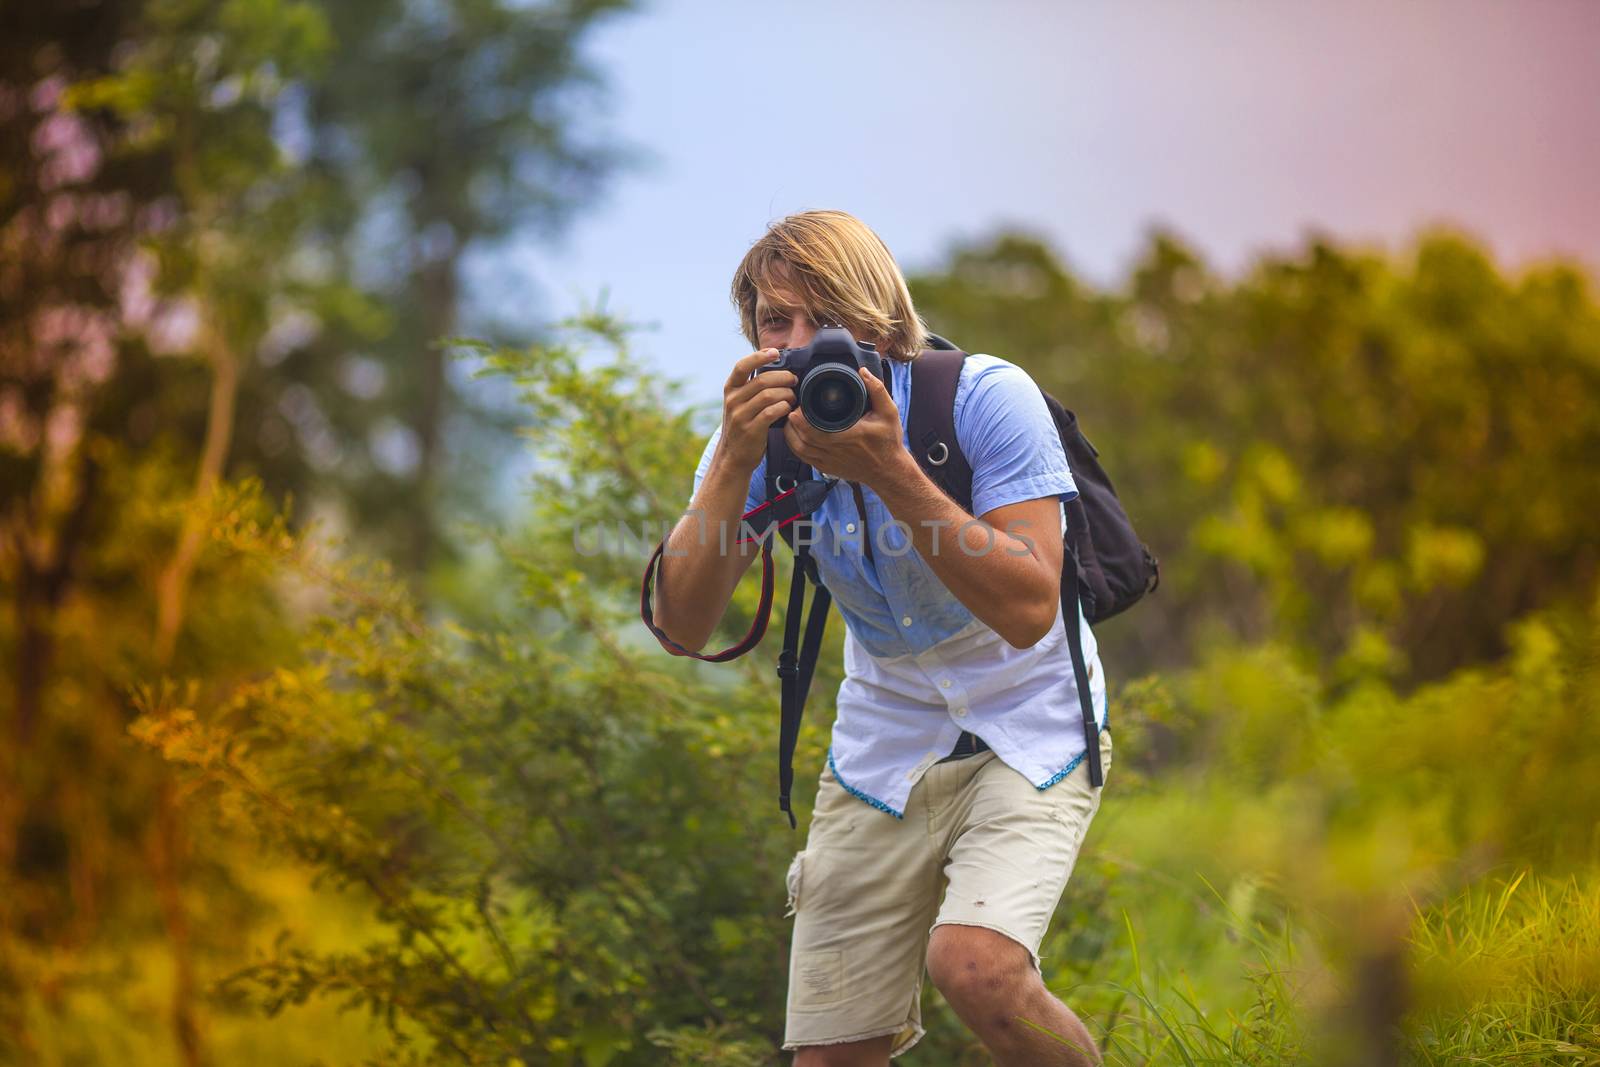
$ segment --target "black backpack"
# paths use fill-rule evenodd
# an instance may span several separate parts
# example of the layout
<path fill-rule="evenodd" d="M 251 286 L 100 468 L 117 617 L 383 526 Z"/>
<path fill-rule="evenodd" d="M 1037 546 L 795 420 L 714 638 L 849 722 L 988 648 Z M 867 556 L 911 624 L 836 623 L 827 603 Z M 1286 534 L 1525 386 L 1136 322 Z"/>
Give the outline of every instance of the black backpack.
<path fill-rule="evenodd" d="M 1081 601 L 1086 620 L 1092 625 L 1123 612 L 1159 584 L 1159 562 L 1137 535 L 1092 445 L 1079 429 L 1075 414 L 1041 388 L 1059 434 L 1079 494 L 1065 505 L 1067 528 L 1061 583 L 1063 615 L 1080 700 L 1091 786 L 1103 785 L 1096 723 L 1075 605 Z M 796 556 L 783 648 L 776 667 L 783 686 L 779 752 L 780 808 L 797 825 L 789 803 L 793 780 L 792 763 L 802 712 L 819 652 L 831 600 L 809 551 L 810 537 L 795 541 L 793 526 L 820 505 L 833 483 L 823 483 L 788 447 L 780 426 L 769 431 L 765 473 L 767 502 L 745 516 L 758 533 L 773 524 Z M 954 426 L 954 398 L 965 353 L 938 335 L 929 335 L 930 346 L 911 363 L 914 385 L 907 420 L 908 437 L 920 467 L 953 501 L 970 514 L 972 470 L 959 445 Z M 666 539 L 646 569 L 640 607 L 645 623 L 669 651 L 711 661 L 732 659 L 760 643 L 770 609 L 772 578 L 769 537 L 764 539 L 763 595 L 754 625 L 741 642 L 716 655 L 704 656 L 676 645 L 654 626 L 650 605 L 651 576 Z M 797 651 L 806 582 L 816 586 L 803 644 Z M 866 513 L 859 488 L 852 485 L 860 514 Z M 870 555 L 871 533 L 863 530 L 865 551 Z"/>

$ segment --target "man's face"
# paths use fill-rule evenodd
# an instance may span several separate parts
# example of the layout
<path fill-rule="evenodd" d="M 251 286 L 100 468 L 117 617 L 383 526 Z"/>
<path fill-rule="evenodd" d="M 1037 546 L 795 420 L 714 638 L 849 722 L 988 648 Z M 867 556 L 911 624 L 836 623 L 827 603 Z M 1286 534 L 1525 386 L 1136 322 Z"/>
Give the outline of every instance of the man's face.
<path fill-rule="evenodd" d="M 762 348 L 798 348 L 809 344 L 819 327 L 798 299 L 787 293 L 778 294 L 779 299 L 770 303 L 765 293 L 758 293 L 755 310 L 758 344 Z"/>

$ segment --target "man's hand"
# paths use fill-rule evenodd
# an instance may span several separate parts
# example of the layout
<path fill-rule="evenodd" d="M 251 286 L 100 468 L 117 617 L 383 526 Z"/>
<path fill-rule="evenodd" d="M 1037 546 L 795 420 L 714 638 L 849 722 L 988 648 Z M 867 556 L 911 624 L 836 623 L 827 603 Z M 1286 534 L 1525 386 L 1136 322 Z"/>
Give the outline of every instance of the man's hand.
<path fill-rule="evenodd" d="M 778 370 L 756 373 L 759 367 L 774 360 L 778 354 L 776 349 L 770 348 L 746 355 L 737 361 L 725 383 L 721 436 L 717 449 L 734 470 L 749 478 L 766 451 L 768 430 L 772 424 L 795 408 L 797 376 L 788 370 Z"/>
<path fill-rule="evenodd" d="M 812 426 L 798 407 L 785 422 L 784 435 L 791 452 L 818 472 L 874 487 L 904 452 L 902 424 L 897 406 L 879 378 L 867 368 L 857 368 L 868 391 L 869 408 L 853 426 L 841 432 L 825 432 Z"/>

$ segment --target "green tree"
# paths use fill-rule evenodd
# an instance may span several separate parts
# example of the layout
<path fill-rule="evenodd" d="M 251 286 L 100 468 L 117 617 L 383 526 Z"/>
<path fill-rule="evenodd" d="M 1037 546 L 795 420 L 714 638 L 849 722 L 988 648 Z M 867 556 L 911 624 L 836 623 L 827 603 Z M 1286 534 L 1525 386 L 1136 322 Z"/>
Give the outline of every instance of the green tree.
<path fill-rule="evenodd" d="M 1585 473 L 1600 445 L 1600 314 L 1582 271 L 1556 262 L 1508 278 L 1466 237 L 1436 231 L 1396 259 L 1313 240 L 1301 251 L 1263 256 L 1235 282 L 1220 278 L 1172 235 L 1156 234 L 1122 287 L 1101 293 L 1074 280 L 1044 243 L 1019 233 L 953 252 L 949 269 L 913 280 L 919 304 L 934 326 L 962 344 L 1014 360 L 1081 415 L 1142 532 L 1165 562 L 1162 588 L 1147 607 L 1107 627 L 1116 658 L 1134 670 L 1186 662 L 1215 629 L 1249 638 L 1290 637 L 1308 655 L 1353 677 L 1370 670 L 1419 681 L 1504 654 L 1503 625 L 1530 610 L 1584 596 L 1600 565 L 1594 524 L 1600 484 Z"/>
<path fill-rule="evenodd" d="M 387 924 L 384 933 L 351 953 L 322 953 L 287 940 L 270 960 L 239 969 L 218 994 L 271 1012 L 318 995 L 371 1010 L 394 1026 L 385 1062 L 576 1064 L 769 1063 L 782 1026 L 771 1014 L 787 976 L 783 880 L 793 838 L 774 801 L 775 691 L 763 656 L 710 671 L 639 639 L 639 563 L 688 496 L 682 461 L 706 432 L 669 403 L 679 387 L 638 373 L 615 323 L 589 319 L 571 341 L 484 352 L 488 372 L 514 381 L 535 421 L 539 466 L 528 527 L 513 534 L 488 531 L 520 596 L 486 629 L 430 624 L 390 569 L 331 559 L 319 544 L 294 536 L 258 497 L 246 494 L 217 538 L 225 557 L 289 569 L 323 591 L 325 609 L 305 632 L 302 649 L 267 677 L 211 693 L 149 690 L 136 734 L 189 771 L 188 781 L 242 832 L 259 834 L 348 887 Z M 598 369 L 578 352 L 597 343 L 614 347 L 615 361 Z M 758 590 L 744 583 L 730 625 L 754 611 Z M 838 681 L 837 631 L 818 690 Z M 821 758 L 816 719 L 805 733 L 806 750 Z"/>
<path fill-rule="evenodd" d="M 50 1017 L 71 1018 L 79 991 L 112 989 L 146 938 L 164 938 L 172 951 L 171 1039 L 190 1064 L 209 1058 L 196 995 L 210 960 L 239 948 L 237 928 L 195 918 L 249 912 L 234 870 L 195 856 L 181 793 L 161 763 L 124 746 L 133 680 L 168 674 L 223 688 L 275 661 L 284 635 L 272 577 L 216 568 L 202 558 L 224 480 L 233 472 L 259 472 L 278 500 L 371 489 L 360 465 L 336 479 L 328 468 L 352 438 L 364 444 L 398 410 L 438 441 L 447 388 L 427 377 L 427 345 L 455 319 L 455 277 L 464 251 L 528 222 L 551 228 L 590 193 L 610 158 L 602 146 L 574 143 L 572 87 L 592 77 L 574 58 L 582 31 L 611 4 L 532 7 L 466 3 L 448 13 L 414 4 L 329 5 L 305 0 L 129 1 L 79 5 L 8 5 L 0 18 L 0 418 L 0 578 L 15 609 L 4 620 L 7 744 L 0 746 L 0 1045 L 23 1058 L 91 1056 L 90 1045 L 49 1044 Z M 383 346 L 397 385 L 373 406 L 353 401 L 349 358 L 367 344 Z M 391 257 L 391 240 L 414 252 L 406 285 L 352 267 Z M 427 202 L 400 225 L 383 221 L 400 188 Z M 128 1007 L 112 1029 L 143 1030 L 148 1020 Z M 439 244 L 441 219 L 459 226 L 454 248 Z M 394 94 L 375 98 L 357 88 L 385 78 Z M 423 304 L 446 313 L 423 321 L 409 316 Z M 135 1046 L 93 1049 L 125 1060 Z M 366 502 L 406 496 L 382 486 Z M 89 1043 L 91 1027 L 61 1027 Z M 366 530 L 382 526 L 356 503 Z"/>
<path fill-rule="evenodd" d="M 11 613 L 5 618 L 7 743 L 0 747 L 0 981 L 4 1048 L 27 1059 L 40 1052 L 23 992 L 65 989 L 93 972 L 72 954 L 116 933 L 133 941 L 153 928 L 167 935 L 177 973 L 170 1019 L 186 1062 L 205 1057 L 194 1006 L 182 820 L 169 776 L 155 760 L 126 758 L 127 690 L 134 680 L 166 668 L 224 678 L 271 655 L 270 629 L 236 645 L 207 642 L 267 621 L 252 604 L 230 605 L 212 599 L 225 575 L 196 572 L 204 528 L 199 509 L 222 477 L 243 359 L 264 327 L 270 297 L 287 283 L 277 266 L 294 234 L 294 178 L 276 165 L 270 110 L 282 80 L 310 70 L 325 39 L 317 12 L 300 2 L 234 5 L 223 20 L 191 5 L 114 4 L 66 9 L 35 5 L 7 8 L 0 76 L 7 180 L 0 187 L 0 240 L 8 250 L 0 277 L 0 413 L 5 540 L 0 550 Z"/>
<path fill-rule="evenodd" d="M 1080 415 L 1139 527 L 1163 561 L 1164 586 L 1147 604 L 1104 628 L 1107 663 L 1119 664 L 1110 713 L 1119 738 L 1118 800 L 1094 858 L 1069 885 L 1059 976 L 1098 1017 L 1121 1020 L 1107 1035 L 1108 1062 L 1536 1062 L 1561 1053 L 1593 1056 L 1595 942 L 1581 932 L 1592 913 L 1600 796 L 1594 792 L 1595 480 L 1584 474 L 1600 438 L 1600 320 L 1588 278 L 1574 266 L 1549 262 L 1510 276 L 1461 234 L 1431 232 L 1397 257 L 1314 239 L 1298 250 L 1261 256 L 1237 279 L 1221 279 L 1173 235 L 1155 233 L 1125 282 L 1102 292 L 1076 281 L 1042 240 L 1016 233 L 953 251 L 947 268 L 912 281 L 932 326 L 965 346 L 1015 359 Z M 1516 954 L 1537 943 L 1556 963 L 1528 970 Z"/>
<path fill-rule="evenodd" d="M 358 324 L 305 307 L 285 323 L 271 368 L 250 385 L 252 415 L 242 429 L 239 472 L 260 474 L 271 491 L 328 496 L 347 513 L 351 534 L 369 550 L 401 562 L 424 596 L 430 563 L 458 559 L 446 531 L 451 516 L 486 516 L 489 477 L 514 443 L 508 414 L 450 375 L 439 341 L 468 327 L 483 335 L 520 338 L 530 325 L 513 313 L 481 312 L 468 322 L 461 277 L 468 260 L 556 234 L 632 153 L 587 131 L 603 83 L 582 57 L 581 46 L 594 27 L 632 7 L 630 0 L 548 0 L 535 4 L 495 0 L 354 0 L 326 6 L 336 57 L 319 76 L 298 88 L 282 118 L 286 136 L 314 181 L 315 234 L 307 246 L 324 278 L 355 281 L 382 317 Z M 310 469 L 289 442 L 294 437 L 316 445 Z"/>

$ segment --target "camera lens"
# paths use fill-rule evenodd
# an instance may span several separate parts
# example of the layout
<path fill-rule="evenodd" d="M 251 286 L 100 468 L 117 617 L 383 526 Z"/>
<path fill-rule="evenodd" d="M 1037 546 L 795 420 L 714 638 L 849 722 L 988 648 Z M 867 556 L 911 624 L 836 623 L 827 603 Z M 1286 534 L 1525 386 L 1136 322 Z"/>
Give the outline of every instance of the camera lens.
<path fill-rule="evenodd" d="M 830 381 L 819 386 L 813 395 L 813 401 L 817 411 L 830 420 L 841 418 L 847 415 L 852 399 L 840 382 Z"/>
<path fill-rule="evenodd" d="M 838 432 L 848 429 L 865 413 L 868 405 L 867 392 L 858 375 L 848 368 L 835 363 L 821 365 L 806 375 L 799 392 L 799 405 L 809 422 L 821 431 Z"/>

